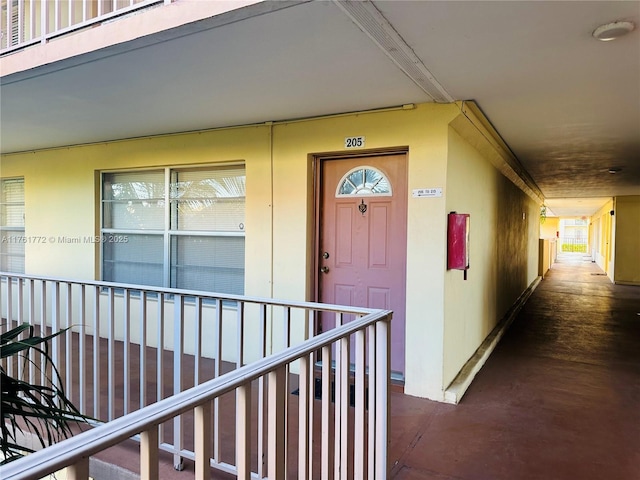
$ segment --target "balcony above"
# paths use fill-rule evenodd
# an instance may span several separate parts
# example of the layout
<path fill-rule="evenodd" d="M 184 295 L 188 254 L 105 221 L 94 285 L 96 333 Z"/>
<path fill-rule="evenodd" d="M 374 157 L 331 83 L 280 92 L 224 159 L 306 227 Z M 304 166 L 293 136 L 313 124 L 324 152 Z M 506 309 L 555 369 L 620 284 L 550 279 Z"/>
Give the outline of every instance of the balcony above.
<path fill-rule="evenodd" d="M 69 0 L 2 0 L 3 54 L 1 58 L 2 154 L 158 135 L 364 111 L 411 104 L 473 100 L 546 198 L 602 198 L 640 194 L 640 175 L 636 154 L 640 148 L 640 91 L 640 27 L 613 42 L 600 42 L 591 34 L 600 25 L 618 20 L 640 25 L 638 2 L 470 2 L 460 2 L 312 1 L 100 0 L 70 2 L 86 12 L 102 4 L 102 17 L 69 14 Z M 42 7 L 58 12 L 41 27 Z M 573 216 L 579 213 L 558 207 L 552 210 L 559 216 Z M 18 29 L 7 28 L 17 13 Z"/>

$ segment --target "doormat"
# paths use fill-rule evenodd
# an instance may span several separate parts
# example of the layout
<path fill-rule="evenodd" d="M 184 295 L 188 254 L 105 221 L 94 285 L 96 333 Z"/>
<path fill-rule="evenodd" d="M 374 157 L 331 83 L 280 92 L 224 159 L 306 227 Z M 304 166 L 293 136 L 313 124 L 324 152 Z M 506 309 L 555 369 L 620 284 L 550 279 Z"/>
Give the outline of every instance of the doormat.
<path fill-rule="evenodd" d="M 322 399 L 322 380 L 319 378 L 314 378 L 314 397 L 317 401 Z M 354 408 L 355 405 L 355 385 L 351 384 L 349 386 L 349 405 Z M 330 390 L 331 402 L 335 404 L 335 382 L 331 380 L 331 386 Z M 369 408 L 368 407 L 368 387 L 365 387 L 365 409 Z M 299 395 L 299 389 L 296 389 L 290 393 L 294 395 Z"/>

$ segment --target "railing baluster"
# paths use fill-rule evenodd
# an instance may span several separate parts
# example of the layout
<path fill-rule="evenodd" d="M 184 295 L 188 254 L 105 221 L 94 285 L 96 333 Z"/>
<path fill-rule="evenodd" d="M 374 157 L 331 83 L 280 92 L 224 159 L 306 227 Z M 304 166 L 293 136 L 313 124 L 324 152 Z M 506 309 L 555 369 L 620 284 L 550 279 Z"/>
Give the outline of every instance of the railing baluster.
<path fill-rule="evenodd" d="M 236 467 L 238 471 L 237 479 L 241 480 L 251 480 L 251 389 L 252 387 L 250 381 L 236 389 Z"/>
<path fill-rule="evenodd" d="M 265 425 L 265 377 L 261 376 L 258 380 L 258 407 L 257 430 L 258 428 L 257 451 L 258 476 L 261 480 L 266 475 L 265 468 L 266 464 L 265 445 L 265 436 L 266 432 Z M 260 308 L 259 319 L 260 323 L 259 327 L 260 343 L 260 358 L 264 358 L 266 355 L 267 342 L 266 344 L 267 320 L 267 304 L 260 304 Z"/>
<path fill-rule="evenodd" d="M 158 425 L 152 425 L 151 428 L 141 432 L 140 437 L 141 441 L 140 450 L 140 480 L 157 480 L 159 476 L 159 429 Z"/>
<path fill-rule="evenodd" d="M 212 407 L 210 400 L 195 408 L 194 413 L 194 443 L 195 465 L 195 480 L 207 480 L 211 478 L 210 471 L 210 466 L 211 446 L 212 440 L 211 433 L 211 424 L 210 420 Z"/>
<path fill-rule="evenodd" d="M 376 452 L 376 478 L 383 478 L 387 472 L 387 451 L 389 420 L 389 404 L 388 399 L 390 364 L 390 357 L 389 353 L 390 349 L 389 324 L 387 321 L 381 321 L 376 324 L 376 394 L 377 398 L 376 403 L 375 436 L 376 444 L 375 448 Z"/>
<path fill-rule="evenodd" d="M 160 292 L 157 297 L 158 302 L 157 309 L 157 344 L 156 361 L 157 365 L 156 376 L 157 384 L 156 401 L 163 399 L 163 388 L 164 384 L 163 379 L 164 362 L 163 358 L 164 348 L 164 295 Z"/>
<path fill-rule="evenodd" d="M 283 312 L 283 322 L 284 344 L 285 349 L 289 348 L 291 344 L 291 307 L 284 307 Z M 285 368 L 284 388 L 287 393 L 284 397 L 283 408 L 285 412 L 289 412 L 289 383 L 290 365 L 286 365 Z M 285 434 L 284 438 L 285 460 L 285 465 L 289 464 L 288 463 L 288 416 L 286 413 L 284 421 L 285 423 L 284 430 Z"/>
<path fill-rule="evenodd" d="M 286 391 L 285 376 L 287 371 L 283 366 L 269 372 L 268 377 L 268 435 L 269 439 L 268 464 L 268 478 L 271 480 L 284 480 L 286 474 L 285 453 L 285 421 L 286 413 L 282 408 Z"/>
<path fill-rule="evenodd" d="M 18 291 L 17 306 L 17 325 L 21 325 L 24 321 L 23 314 L 23 280 L 19 278 L 17 280 Z M 24 362 L 20 360 L 17 364 L 17 374 L 19 379 L 24 379 Z"/>
<path fill-rule="evenodd" d="M 71 26 L 74 24 L 73 11 L 73 3 L 75 2 L 69 1 L 68 4 L 68 21 L 67 26 Z"/>
<path fill-rule="evenodd" d="M 55 14 L 54 23 L 54 30 L 56 31 L 61 29 L 60 24 L 60 16 L 61 18 L 60 9 L 60 0 L 54 0 L 54 16 Z"/>
<path fill-rule="evenodd" d="M 86 356 L 86 289 L 84 284 L 80 284 L 79 326 L 78 337 L 79 342 L 78 355 L 78 370 L 79 407 L 82 414 L 87 414 L 86 393 L 86 374 L 85 370 Z"/>
<path fill-rule="evenodd" d="M 336 380 L 336 386 L 340 383 L 340 399 L 338 403 L 338 390 L 336 387 L 336 408 L 340 410 L 340 417 L 339 430 L 340 434 L 336 430 L 336 437 L 340 440 L 337 442 L 339 445 L 339 460 L 335 463 L 341 475 L 336 474 L 336 478 L 347 480 L 350 478 L 348 455 L 348 448 L 350 443 L 349 426 L 350 385 L 350 340 L 348 336 L 339 340 L 340 358 L 340 363 L 336 365 L 336 376 L 340 375 Z M 338 367 L 340 371 L 338 375 L 337 371 Z"/>
<path fill-rule="evenodd" d="M 221 374 L 222 348 L 222 327 L 223 321 L 222 302 L 219 298 L 215 300 L 214 334 L 214 378 L 218 378 Z M 214 427 L 214 462 L 221 462 L 220 428 L 219 421 L 219 400 L 216 396 L 214 400 L 214 412 L 213 417 Z"/>
<path fill-rule="evenodd" d="M 11 277 L 7 277 L 7 312 L 5 317 L 6 321 L 6 329 L 7 331 L 11 330 L 12 326 L 13 314 L 13 280 Z M 7 372 L 11 375 L 13 375 L 14 360 L 14 356 L 12 355 L 6 358 L 6 366 Z"/>
<path fill-rule="evenodd" d="M 174 332 L 173 345 L 174 351 L 173 374 L 173 390 L 175 395 L 181 392 L 183 387 L 182 364 L 182 360 L 184 345 L 183 339 L 184 335 L 184 297 L 181 295 L 174 295 Z M 182 421 L 182 414 L 173 418 L 173 426 L 174 468 L 180 472 L 184 467 L 183 460 L 180 454 L 183 444 Z"/>
<path fill-rule="evenodd" d="M 305 356 L 300 359 L 299 368 L 300 368 L 299 381 L 298 411 L 299 415 L 298 424 L 298 478 L 302 479 L 307 478 L 311 478 L 310 459 L 310 452 L 312 444 L 310 440 L 309 430 L 312 423 L 312 418 L 310 414 L 311 405 L 313 404 L 313 398 L 310 389 L 310 385 L 309 378 L 311 374 L 310 357 Z"/>
<path fill-rule="evenodd" d="M 28 289 L 29 293 L 28 306 L 28 322 L 31 326 L 35 328 L 36 327 L 35 294 L 35 280 L 29 278 L 28 283 L 29 287 Z M 29 375 L 28 380 L 33 383 L 37 383 L 36 372 L 35 355 L 35 351 L 32 349 L 30 349 L 28 354 L 29 358 Z"/>
<path fill-rule="evenodd" d="M 194 353 L 194 385 L 200 384 L 200 378 L 202 354 L 202 329 L 203 325 L 202 315 L 203 311 L 202 304 L 202 297 L 195 297 L 195 316 L 194 320 L 195 324 Z"/>
<path fill-rule="evenodd" d="M 331 480 L 333 477 L 333 448 L 331 424 L 331 381 L 332 344 L 322 348 L 322 383 L 321 442 L 321 477 L 326 480 Z"/>
<path fill-rule="evenodd" d="M 129 412 L 130 404 L 130 370 L 131 348 L 131 294 L 130 289 L 125 289 L 123 292 L 123 382 L 124 386 L 123 405 L 123 414 L 127 414 Z"/>
<path fill-rule="evenodd" d="M 365 395 L 366 391 L 365 381 L 366 377 L 366 350 L 365 346 L 366 338 L 366 330 L 359 330 L 355 335 L 355 373 L 354 437 L 354 444 L 353 448 L 354 456 L 354 478 L 365 479 L 365 464 L 366 440 L 365 435 L 366 413 Z"/>
<path fill-rule="evenodd" d="M 101 371 L 100 338 L 100 328 L 101 324 L 100 311 L 100 301 L 101 289 L 99 286 L 95 286 L 93 290 L 94 303 L 93 316 L 93 386 L 94 408 L 94 417 L 97 419 L 102 419 L 100 410 L 101 408 Z"/>
<path fill-rule="evenodd" d="M 108 291 L 108 375 L 108 420 L 110 421 L 115 418 L 115 365 L 116 360 L 115 349 L 115 288 L 109 286 Z"/>
<path fill-rule="evenodd" d="M 342 365 L 343 357 L 343 350 L 341 347 L 341 342 L 337 342 L 335 345 L 334 384 L 334 396 L 335 400 L 334 407 L 334 433 L 335 437 L 334 446 L 334 478 L 337 480 L 341 479 L 339 467 L 339 463 L 341 458 L 341 427 L 343 410 L 341 407 L 343 399 Z M 336 313 L 335 317 L 335 325 L 338 326 L 342 325 L 343 318 L 341 313 Z"/>
<path fill-rule="evenodd" d="M 376 328 L 374 324 L 367 327 L 368 339 L 368 369 L 369 367 L 368 377 L 369 382 L 368 389 L 368 449 L 368 466 L 367 470 L 368 474 L 368 480 L 376 480 L 375 473 L 376 459 L 377 455 L 376 450 L 376 435 L 375 427 L 376 423 L 377 395 L 376 383 L 377 379 L 376 358 Z"/>
<path fill-rule="evenodd" d="M 147 387 L 147 351 L 146 347 L 147 339 L 147 291 L 140 291 L 140 340 L 139 363 L 139 372 L 140 376 L 139 380 L 140 400 L 140 408 L 142 408 L 146 405 Z"/>
<path fill-rule="evenodd" d="M 66 477 L 64 477 L 68 480 L 85 480 L 89 479 L 89 473 L 90 467 L 89 457 L 84 457 L 75 463 L 67 468 Z"/>
<path fill-rule="evenodd" d="M 158 322 L 157 339 L 158 346 L 157 349 L 157 368 L 156 375 L 157 383 L 156 401 L 160 401 L 164 396 L 163 388 L 164 390 L 164 339 L 165 317 L 164 311 L 165 305 L 165 297 L 163 293 L 158 293 L 157 298 L 158 302 L 157 309 Z M 160 438 L 163 439 L 164 426 L 162 424 L 158 427 Z"/>
<path fill-rule="evenodd" d="M 7 277 L 7 310 L 5 318 L 7 322 L 8 331 L 11 329 L 11 324 L 13 320 L 13 281 L 12 277 Z"/>
<path fill-rule="evenodd" d="M 48 30 L 48 0 L 41 0 L 40 15 L 41 40 L 42 44 L 46 43 L 47 36 Z"/>
<path fill-rule="evenodd" d="M 236 363 L 236 368 L 240 368 L 243 364 L 244 356 L 244 335 L 245 327 L 244 306 L 243 302 L 238 301 L 236 305 L 237 317 L 237 330 L 236 328 L 237 336 L 236 338 L 237 342 L 237 346 L 236 350 L 237 354 Z"/>
<path fill-rule="evenodd" d="M 60 331 L 60 281 L 53 281 L 52 298 L 52 325 L 51 329 L 52 333 L 56 333 Z M 51 339 L 51 357 L 53 361 L 52 367 L 58 367 L 61 363 L 61 358 L 60 337 L 56 336 Z M 56 387 L 62 387 L 57 376 L 52 373 L 51 378 L 52 384 Z"/>
<path fill-rule="evenodd" d="M 18 2 L 18 19 L 17 36 L 18 40 L 17 42 L 18 44 L 24 41 L 24 2 L 20 1 L 22 2 Z"/>
<path fill-rule="evenodd" d="M 72 283 L 67 283 L 66 298 L 66 317 L 65 328 L 67 328 L 65 335 L 65 353 L 66 357 L 65 361 L 66 369 L 66 391 L 68 398 L 73 398 L 73 369 L 74 365 L 73 344 L 73 334 L 72 329 L 73 321 L 72 317 L 73 311 Z"/>
<path fill-rule="evenodd" d="M 22 279 L 18 278 L 17 281 L 18 292 L 17 297 L 17 324 L 22 324 L 24 321 L 24 285 Z"/>
<path fill-rule="evenodd" d="M 309 374 L 307 380 L 307 387 L 310 393 L 310 397 L 307 403 L 308 415 L 309 420 L 308 429 L 308 439 L 307 441 L 309 446 L 308 457 L 308 469 L 307 478 L 313 478 L 313 464 L 314 460 L 313 449 L 312 447 L 314 443 L 314 417 L 315 383 L 315 363 L 316 353 L 312 352 L 307 356 L 308 362 Z M 316 311 L 307 309 L 305 317 L 306 325 L 306 329 L 305 340 L 311 339 L 314 336 L 315 320 Z"/>
<path fill-rule="evenodd" d="M 45 336 L 47 332 L 47 282 L 42 279 L 40 292 L 41 296 L 40 301 L 41 302 L 40 309 L 40 336 Z M 46 365 L 45 360 L 43 356 L 39 356 L 40 358 L 40 385 L 46 385 Z"/>

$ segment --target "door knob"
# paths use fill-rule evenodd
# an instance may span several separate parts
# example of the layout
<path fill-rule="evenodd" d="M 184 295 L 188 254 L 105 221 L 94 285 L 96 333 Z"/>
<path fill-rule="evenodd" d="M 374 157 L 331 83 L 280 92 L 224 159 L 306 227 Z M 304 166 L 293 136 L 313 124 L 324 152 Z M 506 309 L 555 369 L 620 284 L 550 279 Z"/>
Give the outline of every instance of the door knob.
<path fill-rule="evenodd" d="M 329 272 L 329 267 L 325 266 L 324 266 L 320 268 L 320 271 L 325 274 Z"/>

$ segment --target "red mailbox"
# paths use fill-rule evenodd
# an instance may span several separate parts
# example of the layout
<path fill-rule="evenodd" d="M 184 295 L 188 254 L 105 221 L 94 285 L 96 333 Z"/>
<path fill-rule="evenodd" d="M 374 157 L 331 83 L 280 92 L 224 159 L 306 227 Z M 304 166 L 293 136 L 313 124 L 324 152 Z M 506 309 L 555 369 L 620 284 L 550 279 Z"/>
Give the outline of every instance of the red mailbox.
<path fill-rule="evenodd" d="M 464 277 L 466 280 L 466 270 L 469 269 L 469 234 L 470 214 L 459 214 L 455 212 L 448 213 L 447 257 L 447 269 L 455 269 L 464 270 Z"/>

